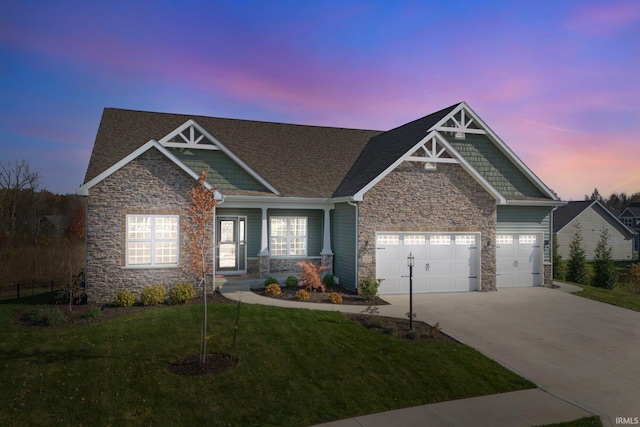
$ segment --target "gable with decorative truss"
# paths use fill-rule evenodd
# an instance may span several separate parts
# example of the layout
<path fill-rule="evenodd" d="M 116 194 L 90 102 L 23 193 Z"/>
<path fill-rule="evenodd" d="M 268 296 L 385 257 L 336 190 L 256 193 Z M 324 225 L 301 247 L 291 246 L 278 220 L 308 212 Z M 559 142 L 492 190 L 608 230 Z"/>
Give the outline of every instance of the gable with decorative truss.
<path fill-rule="evenodd" d="M 435 171 L 439 163 L 458 164 L 478 182 L 500 204 L 507 204 L 506 200 L 528 198 L 557 200 L 556 196 L 533 173 L 466 103 L 462 102 L 447 109 L 407 124 L 381 135 L 383 143 L 394 144 L 401 140 L 416 141 L 412 146 L 406 146 L 407 151 L 387 166 L 360 188 L 354 195 L 354 200 L 360 200 L 368 190 L 403 162 L 419 162 L 424 164 L 424 170 Z M 372 151 L 389 152 L 382 143 L 378 142 L 370 150 L 371 155 L 376 156 Z"/>
<path fill-rule="evenodd" d="M 179 148 L 186 148 L 208 150 L 221 150 L 212 139 L 207 137 L 203 129 L 193 120 L 189 120 L 163 138 L 159 141 L 164 147 Z"/>
<path fill-rule="evenodd" d="M 189 167 L 199 169 L 212 169 L 212 177 L 216 178 L 216 182 L 221 183 L 220 190 L 240 189 L 256 191 L 267 191 L 279 195 L 279 191 L 262 177 L 194 120 L 190 119 L 158 141 L 163 147 L 174 150 L 174 154 Z M 217 165 L 222 168 L 215 167 Z"/>
<path fill-rule="evenodd" d="M 431 138 L 426 138 L 421 143 L 417 150 L 410 156 L 406 159 L 407 161 L 424 163 L 424 170 L 436 170 L 436 163 L 442 163 L 457 164 L 461 162 L 458 159 L 453 157 L 447 152 L 447 148 L 440 143 L 436 134 L 432 134 Z"/>
<path fill-rule="evenodd" d="M 487 133 L 473 116 L 474 115 L 468 113 L 466 109 L 460 107 L 459 111 L 452 114 L 443 122 L 434 129 L 441 132 L 445 132 L 452 136 L 458 140 L 462 140 L 466 139 L 466 133 L 475 134 L 487 134 Z"/>

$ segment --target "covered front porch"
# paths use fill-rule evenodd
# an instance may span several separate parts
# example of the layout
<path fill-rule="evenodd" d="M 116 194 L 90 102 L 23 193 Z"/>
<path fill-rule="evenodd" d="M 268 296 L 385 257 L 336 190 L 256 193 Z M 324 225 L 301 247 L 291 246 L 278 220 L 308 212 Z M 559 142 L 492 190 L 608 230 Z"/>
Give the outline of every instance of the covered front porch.
<path fill-rule="evenodd" d="M 261 286 L 265 278 L 282 276 L 283 283 L 287 276 L 298 273 L 299 269 L 297 263 L 301 260 L 309 260 L 323 267 L 326 273 L 333 274 L 333 251 L 331 245 L 331 214 L 332 204 L 322 203 L 274 203 L 266 204 L 264 200 L 240 200 L 229 198 L 216 208 L 215 248 L 215 271 L 220 280 L 252 280 Z"/>

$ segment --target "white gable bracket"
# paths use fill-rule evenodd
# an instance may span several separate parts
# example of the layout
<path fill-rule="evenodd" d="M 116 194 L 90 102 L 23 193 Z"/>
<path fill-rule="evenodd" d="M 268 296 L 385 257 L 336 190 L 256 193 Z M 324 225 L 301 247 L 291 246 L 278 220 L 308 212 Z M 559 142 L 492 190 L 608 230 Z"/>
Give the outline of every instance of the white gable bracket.
<path fill-rule="evenodd" d="M 443 154 L 443 149 L 452 156 L 449 158 L 436 157 L 431 162 L 450 163 L 458 163 L 468 173 L 500 204 L 507 204 L 506 198 L 501 194 L 470 164 L 451 146 L 445 138 L 435 131 L 431 131 L 428 135 L 416 144 L 409 150 L 353 196 L 353 201 L 362 201 L 365 194 L 392 171 L 405 161 L 423 161 L 429 163 L 425 157 L 412 156 L 416 151 L 422 149 L 427 152 L 429 151 L 429 142 L 432 148 L 431 153 L 433 153 L 434 144 L 439 144 L 442 148 L 438 153 Z"/>
<path fill-rule="evenodd" d="M 279 191 L 232 152 L 193 119 L 190 119 L 175 130 L 170 133 L 159 141 L 162 146 L 170 148 L 183 148 L 213 150 L 219 150 L 223 152 L 244 170 L 269 190 L 275 194 L 280 195 Z M 173 141 L 178 136 L 186 142 L 177 142 Z"/>

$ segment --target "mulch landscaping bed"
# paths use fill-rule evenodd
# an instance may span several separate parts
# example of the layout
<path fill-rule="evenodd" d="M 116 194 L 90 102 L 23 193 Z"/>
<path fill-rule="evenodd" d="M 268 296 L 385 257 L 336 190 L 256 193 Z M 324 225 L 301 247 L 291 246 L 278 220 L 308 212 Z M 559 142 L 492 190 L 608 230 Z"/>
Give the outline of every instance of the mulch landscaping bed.
<path fill-rule="evenodd" d="M 343 305 L 358 305 L 367 306 L 371 304 L 356 293 L 350 290 L 349 290 L 336 286 L 332 289 L 327 289 L 327 292 L 319 292 L 309 291 L 310 300 L 302 302 L 333 304 L 329 299 L 330 292 L 335 292 L 341 295 L 343 299 Z M 259 295 L 282 300 L 297 301 L 296 292 L 303 288 L 297 287 L 281 287 L 282 293 L 275 296 L 271 296 L 265 295 L 265 289 L 252 289 L 253 292 Z M 377 296 L 372 305 L 388 305 L 388 303 Z"/>
<path fill-rule="evenodd" d="M 200 363 L 200 355 L 198 354 L 189 356 L 170 363 L 168 370 L 173 374 L 185 376 L 195 376 L 219 374 L 228 370 L 236 366 L 239 360 L 237 356 L 233 356 L 228 354 L 215 352 L 207 354 L 203 364 Z"/>
<path fill-rule="evenodd" d="M 374 332 L 399 338 L 423 342 L 440 343 L 458 343 L 456 340 L 441 332 L 438 324 L 432 326 L 424 322 L 413 320 L 413 332 L 409 327 L 409 319 L 396 318 L 365 314 L 344 314 L 350 319 L 362 326 Z"/>

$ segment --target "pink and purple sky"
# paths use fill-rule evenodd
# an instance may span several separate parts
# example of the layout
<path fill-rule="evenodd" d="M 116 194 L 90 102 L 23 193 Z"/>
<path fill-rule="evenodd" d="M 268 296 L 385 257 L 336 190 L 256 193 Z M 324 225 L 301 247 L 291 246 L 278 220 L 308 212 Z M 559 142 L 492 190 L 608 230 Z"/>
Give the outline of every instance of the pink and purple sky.
<path fill-rule="evenodd" d="M 39 171 L 45 188 L 55 193 L 73 193 L 82 183 L 103 108 L 108 107 L 343 127 L 387 130 L 460 101 L 466 101 L 548 186 L 566 200 L 580 200 L 597 187 L 604 196 L 617 192 L 640 192 L 640 0 L 494 1 L 249 1 L 133 0 L 108 2 L 4 0 L 0 5 L 0 161 L 26 160 Z"/>

